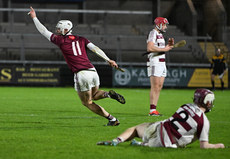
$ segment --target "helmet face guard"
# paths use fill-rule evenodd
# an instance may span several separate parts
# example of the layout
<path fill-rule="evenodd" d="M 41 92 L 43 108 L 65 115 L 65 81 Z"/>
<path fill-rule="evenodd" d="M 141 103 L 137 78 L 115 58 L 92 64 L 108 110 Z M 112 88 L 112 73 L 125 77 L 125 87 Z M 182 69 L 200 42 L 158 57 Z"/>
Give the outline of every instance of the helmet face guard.
<path fill-rule="evenodd" d="M 168 24 L 169 24 L 168 20 L 165 18 L 161 17 L 157 17 L 154 21 L 155 24 L 157 29 L 163 33 L 167 32 L 165 31 L 167 30 L 163 30 L 163 25 Z"/>
<path fill-rule="evenodd" d="M 210 110 L 215 106 L 213 105 L 215 98 L 214 93 L 211 91 L 207 89 L 197 89 L 194 94 L 194 100 L 193 98 L 194 103 L 206 109 L 205 113 L 206 112 L 212 111 Z"/>
<path fill-rule="evenodd" d="M 59 29 L 60 29 L 62 35 L 65 35 L 72 32 L 73 25 L 71 21 L 67 20 L 61 20 L 57 23 L 56 28 Z M 65 34 L 65 30 L 66 28 L 67 32 Z"/>

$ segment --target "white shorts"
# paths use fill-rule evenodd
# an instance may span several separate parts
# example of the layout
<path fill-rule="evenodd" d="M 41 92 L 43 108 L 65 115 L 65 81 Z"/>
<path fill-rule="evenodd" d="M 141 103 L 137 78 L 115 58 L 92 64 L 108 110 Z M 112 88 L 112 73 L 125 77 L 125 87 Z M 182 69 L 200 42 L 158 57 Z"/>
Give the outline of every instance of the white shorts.
<path fill-rule="evenodd" d="M 154 66 L 149 66 L 147 67 L 148 77 L 152 76 L 161 77 L 166 77 L 167 73 L 167 69 L 165 65 L 158 65 Z"/>
<path fill-rule="evenodd" d="M 161 141 L 160 134 L 160 124 L 161 126 L 160 122 L 156 122 L 154 123 L 153 123 L 146 128 L 144 132 L 144 135 L 142 139 L 144 143 L 148 144 L 149 147 L 164 147 Z"/>
<path fill-rule="evenodd" d="M 96 70 L 94 69 L 92 70 L 84 70 L 77 72 L 79 73 L 74 73 L 74 77 L 75 89 L 77 91 L 82 92 L 91 90 L 92 88 L 100 85 L 100 82 L 99 77 Z"/>

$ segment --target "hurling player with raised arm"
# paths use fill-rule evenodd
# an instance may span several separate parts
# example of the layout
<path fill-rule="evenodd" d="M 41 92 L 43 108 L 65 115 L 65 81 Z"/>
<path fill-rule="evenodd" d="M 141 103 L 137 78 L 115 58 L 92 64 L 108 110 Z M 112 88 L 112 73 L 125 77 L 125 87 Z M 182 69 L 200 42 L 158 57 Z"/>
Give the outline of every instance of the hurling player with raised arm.
<path fill-rule="evenodd" d="M 35 10 L 31 6 L 29 13 L 38 31 L 46 38 L 51 42 L 58 46 L 61 50 L 66 62 L 71 70 L 74 74 L 75 90 L 76 90 L 81 101 L 83 105 L 93 112 L 109 120 L 106 126 L 116 126 L 120 124 L 119 120 L 110 114 L 102 107 L 95 103 L 94 100 L 97 100 L 105 98 L 110 98 L 114 99 L 123 104 L 125 104 L 125 100 L 123 96 L 119 94 L 112 90 L 108 92 L 99 89 L 100 82 L 98 74 L 95 68 L 89 60 L 87 54 L 86 50 L 88 49 L 95 53 L 106 61 L 112 67 L 119 68 L 116 62 L 108 58 L 104 52 L 87 39 L 83 37 L 71 34 L 73 27 L 72 21 L 66 20 L 61 20 L 57 23 L 56 30 L 56 34 L 51 33 L 53 32 L 48 31 L 46 27 L 42 24 L 40 22 L 36 16 Z"/>

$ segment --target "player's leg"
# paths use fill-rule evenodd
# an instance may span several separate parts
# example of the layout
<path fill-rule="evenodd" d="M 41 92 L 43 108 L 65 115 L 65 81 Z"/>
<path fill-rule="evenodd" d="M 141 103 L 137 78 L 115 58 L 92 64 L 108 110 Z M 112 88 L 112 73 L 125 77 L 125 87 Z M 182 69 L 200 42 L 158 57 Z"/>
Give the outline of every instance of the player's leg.
<path fill-rule="evenodd" d="M 136 126 L 129 128 L 117 137 L 120 138 L 124 139 L 123 140 L 123 142 L 132 140 L 132 139 L 136 137 L 141 138 L 143 137 L 145 128 L 151 123 L 143 123 L 141 124 L 140 124 Z"/>
<path fill-rule="evenodd" d="M 95 95 L 98 90 L 100 84 L 99 79 L 99 77 L 96 71 L 81 71 L 77 73 L 76 72 L 74 76 L 75 86 L 75 90 L 77 91 L 83 105 L 87 107 L 90 110 L 95 113 L 108 119 L 109 121 L 107 125 L 108 126 L 115 126 L 120 124 L 120 123 L 117 119 L 107 112 L 104 108 L 93 102 L 93 95 Z"/>
<path fill-rule="evenodd" d="M 154 115 L 160 115 L 159 112 L 156 111 L 156 109 L 158 101 L 160 94 L 161 89 L 162 89 L 165 77 L 163 77 L 151 76 L 150 79 L 151 88 L 150 91 L 150 113 Z"/>
<path fill-rule="evenodd" d="M 93 97 L 92 95 L 93 100 L 99 100 L 104 98 L 108 98 L 108 95 L 107 94 L 109 93 L 103 90 L 99 90 L 97 89 L 96 91 L 92 93 Z"/>
<path fill-rule="evenodd" d="M 106 117 L 110 114 L 103 109 L 105 108 L 103 108 L 92 101 L 92 91 L 90 90 L 91 91 L 86 91 L 82 92 L 78 91 L 79 98 L 81 99 L 82 104 L 92 111 L 93 112 L 101 116 Z"/>
<path fill-rule="evenodd" d="M 121 95 L 117 93 L 113 90 L 111 90 L 108 92 L 102 90 L 98 90 L 94 93 L 93 94 L 93 100 L 97 100 L 105 98 L 109 98 L 114 99 L 121 103 L 121 104 L 125 104 L 125 102 L 126 102 L 124 97 Z"/>
<path fill-rule="evenodd" d="M 150 78 L 151 89 L 150 90 L 150 111 L 149 115 L 153 116 L 157 116 L 162 115 L 156 110 L 159 97 L 161 89 L 162 89 L 165 77 L 166 77 L 167 71 L 166 66 L 164 65 L 155 65 L 157 66 L 152 66 L 148 67 L 148 75 Z"/>
<path fill-rule="evenodd" d="M 92 90 L 95 90 L 96 88 L 93 89 L 89 91 L 81 92 L 78 91 L 78 94 L 81 100 L 82 104 L 88 108 L 88 109 L 97 114 L 103 117 L 104 117 L 110 121 L 108 123 L 107 126 L 116 126 L 120 124 L 120 122 L 114 117 L 110 114 L 102 107 L 94 102 L 93 103 L 92 96 Z"/>
<path fill-rule="evenodd" d="M 215 76 L 217 75 L 217 71 L 215 69 L 212 71 L 211 78 L 212 90 L 215 90 Z"/>
<path fill-rule="evenodd" d="M 126 102 L 124 97 L 113 90 L 111 90 L 108 92 L 108 96 L 111 98 L 116 100 L 122 104 L 125 104 Z"/>
<path fill-rule="evenodd" d="M 221 83 L 221 89 L 224 90 L 224 83 L 223 79 L 225 71 L 224 70 L 223 68 L 222 70 L 220 69 L 219 73 L 218 71 L 220 81 Z"/>
<path fill-rule="evenodd" d="M 136 137 L 141 138 L 143 137 L 145 128 L 149 126 L 151 124 L 149 123 L 143 123 L 138 125 L 127 129 L 116 138 L 115 138 L 111 141 L 101 141 L 96 144 L 99 145 L 111 145 L 115 146 L 120 143 L 123 142 L 129 141 L 135 138 Z"/>
<path fill-rule="evenodd" d="M 215 75 L 213 74 L 212 73 L 211 78 L 212 90 L 215 90 Z"/>
<path fill-rule="evenodd" d="M 166 78 L 162 77 L 151 76 L 150 79 L 151 86 L 150 97 L 150 103 L 153 104 L 157 105 L 161 89 L 162 89 L 164 81 L 164 79 Z"/>
<path fill-rule="evenodd" d="M 220 77 L 221 87 L 222 90 L 224 90 L 224 84 L 223 77 L 224 76 Z"/>
<path fill-rule="evenodd" d="M 108 122 L 105 126 L 116 126 L 120 124 L 119 120 L 117 119 L 113 116 L 107 112 L 109 114 L 105 116 L 109 121 Z M 97 95 L 97 92 L 102 92 L 104 91 L 99 91 L 99 86 L 95 86 L 97 87 L 93 87 L 92 90 L 92 95 L 93 97 L 96 93 Z M 106 93 L 105 90 L 104 93 Z"/>
<path fill-rule="evenodd" d="M 99 88 L 100 82 L 99 77 L 96 71 L 90 73 L 91 77 L 91 82 L 89 84 L 91 88 L 94 87 L 95 87 L 95 88 L 92 93 L 92 99 L 95 100 L 99 100 L 105 98 L 110 98 L 114 99 L 123 104 L 125 104 L 125 98 L 121 95 L 112 90 L 111 90 L 108 92 L 107 92 L 103 90 L 99 90 Z M 84 80 L 90 78 L 86 76 L 85 75 Z M 81 76 L 83 75 L 78 75 Z M 82 83 L 84 83 L 83 81 Z"/>

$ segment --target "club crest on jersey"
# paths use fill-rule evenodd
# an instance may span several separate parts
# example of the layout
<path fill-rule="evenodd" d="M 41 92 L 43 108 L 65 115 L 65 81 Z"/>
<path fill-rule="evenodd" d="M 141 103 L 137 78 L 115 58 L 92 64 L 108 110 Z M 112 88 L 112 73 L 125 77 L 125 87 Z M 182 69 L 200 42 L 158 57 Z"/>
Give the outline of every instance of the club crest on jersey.
<path fill-rule="evenodd" d="M 72 35 L 67 37 L 69 37 L 69 39 L 74 40 L 75 38 L 76 37 Z"/>

